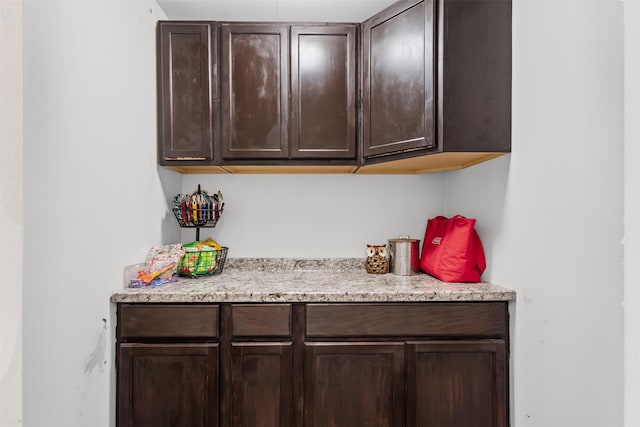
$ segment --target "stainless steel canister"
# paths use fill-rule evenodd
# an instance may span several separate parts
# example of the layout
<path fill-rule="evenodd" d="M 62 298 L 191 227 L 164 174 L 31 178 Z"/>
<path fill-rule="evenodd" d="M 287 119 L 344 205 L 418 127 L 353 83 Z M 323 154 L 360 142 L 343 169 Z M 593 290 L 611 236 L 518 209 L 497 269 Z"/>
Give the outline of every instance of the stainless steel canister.
<path fill-rule="evenodd" d="M 389 272 L 397 275 L 408 276 L 420 273 L 419 272 L 419 239 L 411 239 L 406 236 L 401 236 L 400 238 L 388 240 L 389 244 L 389 253 L 390 257 L 389 268 Z"/>

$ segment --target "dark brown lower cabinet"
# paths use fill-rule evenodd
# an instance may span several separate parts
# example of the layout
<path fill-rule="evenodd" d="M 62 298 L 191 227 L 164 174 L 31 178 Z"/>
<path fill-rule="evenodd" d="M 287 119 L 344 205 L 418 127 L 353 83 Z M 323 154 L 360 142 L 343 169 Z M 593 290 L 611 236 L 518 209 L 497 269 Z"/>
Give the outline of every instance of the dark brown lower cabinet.
<path fill-rule="evenodd" d="M 508 425 L 506 406 L 507 398 L 507 385 L 505 352 L 506 348 L 504 340 L 486 340 L 482 341 L 436 341 L 407 343 L 407 425 L 418 427 L 424 426 L 453 427 L 467 426 L 480 427 L 504 427 Z"/>
<path fill-rule="evenodd" d="M 439 303 L 219 304 L 119 304 L 117 334 L 117 418 L 119 427 L 370 427 L 509 427 L 508 382 L 508 311 L 506 302 Z"/>
<path fill-rule="evenodd" d="M 119 409 L 118 426 L 123 427 L 209 427 L 218 426 L 218 344 L 135 344 L 121 344 L 119 349 L 118 396 Z"/>
<path fill-rule="evenodd" d="M 304 397 L 305 427 L 343 426 L 363 426 L 378 427 L 404 426 L 404 345 L 400 343 L 305 343 L 305 386 Z"/>
<path fill-rule="evenodd" d="M 277 427 L 287 427 L 291 426 L 292 406 L 292 359 L 291 342 L 287 343 L 232 343 L 231 373 L 232 377 L 232 417 L 234 426 Z"/>

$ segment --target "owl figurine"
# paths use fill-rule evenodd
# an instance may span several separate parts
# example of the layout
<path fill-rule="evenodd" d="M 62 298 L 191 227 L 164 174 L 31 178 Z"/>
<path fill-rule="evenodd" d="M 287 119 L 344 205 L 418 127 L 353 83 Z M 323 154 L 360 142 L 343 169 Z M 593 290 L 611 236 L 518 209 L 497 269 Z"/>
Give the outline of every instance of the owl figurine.
<path fill-rule="evenodd" d="M 388 263 L 386 245 L 375 245 L 367 244 L 366 272 L 373 274 L 384 274 L 388 272 Z"/>

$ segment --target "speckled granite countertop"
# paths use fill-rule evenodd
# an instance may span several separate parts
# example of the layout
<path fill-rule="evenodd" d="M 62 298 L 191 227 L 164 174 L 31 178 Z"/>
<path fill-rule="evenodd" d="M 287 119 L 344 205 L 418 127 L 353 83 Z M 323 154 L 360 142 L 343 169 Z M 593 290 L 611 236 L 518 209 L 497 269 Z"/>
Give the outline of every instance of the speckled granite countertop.
<path fill-rule="evenodd" d="M 428 275 L 400 276 L 391 274 L 375 275 L 366 273 L 363 259 L 315 259 L 305 260 L 283 259 L 255 259 L 237 258 L 228 260 L 221 274 L 193 279 L 181 278 L 176 282 L 158 287 L 120 289 L 112 294 L 110 301 L 120 303 L 246 302 L 418 302 L 441 301 L 506 301 L 515 300 L 515 291 L 487 283 L 444 283 Z"/>

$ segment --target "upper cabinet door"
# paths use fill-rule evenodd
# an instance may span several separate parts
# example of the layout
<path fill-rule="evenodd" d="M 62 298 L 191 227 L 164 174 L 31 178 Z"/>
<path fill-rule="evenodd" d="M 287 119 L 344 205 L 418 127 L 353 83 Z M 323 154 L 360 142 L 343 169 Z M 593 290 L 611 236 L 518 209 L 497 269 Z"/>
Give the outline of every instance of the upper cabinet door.
<path fill-rule="evenodd" d="M 213 126 L 215 120 L 210 101 L 212 96 L 211 90 L 216 88 L 216 40 L 215 23 L 182 23 L 160 22 L 158 29 L 158 64 L 159 112 L 159 162 L 164 165 L 176 160 L 213 160 Z"/>
<path fill-rule="evenodd" d="M 434 85 L 434 3 L 430 0 L 420 2 L 408 1 L 396 4 L 365 22 L 362 29 L 363 63 L 363 149 L 365 158 L 418 149 L 435 147 Z"/>
<path fill-rule="evenodd" d="M 223 158 L 228 159 L 288 158 L 288 27 L 274 24 L 223 24 L 222 29 L 222 72 Z"/>
<path fill-rule="evenodd" d="M 355 159 L 357 142 L 356 131 L 356 25 L 333 25 L 317 26 L 292 26 L 291 34 L 291 158 Z"/>

